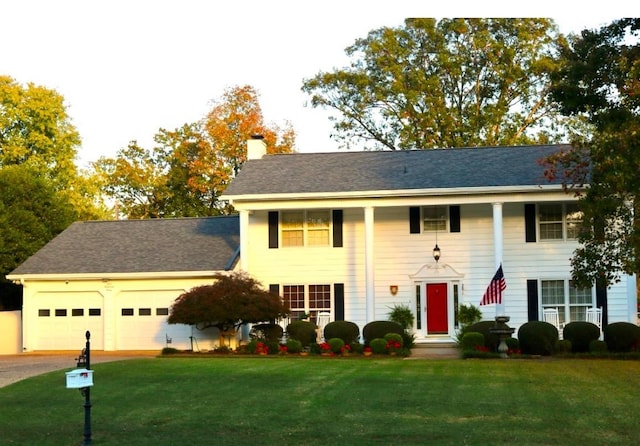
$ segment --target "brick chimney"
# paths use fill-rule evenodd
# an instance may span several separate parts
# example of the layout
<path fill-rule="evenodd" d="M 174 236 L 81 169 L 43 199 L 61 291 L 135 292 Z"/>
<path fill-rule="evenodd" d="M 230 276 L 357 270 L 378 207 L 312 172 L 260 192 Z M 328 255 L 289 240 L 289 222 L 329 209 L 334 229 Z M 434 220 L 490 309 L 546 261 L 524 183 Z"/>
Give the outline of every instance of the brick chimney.
<path fill-rule="evenodd" d="M 257 159 L 261 159 L 265 155 L 267 150 L 267 146 L 264 140 L 264 135 L 252 135 L 251 138 L 247 142 L 247 160 Z"/>

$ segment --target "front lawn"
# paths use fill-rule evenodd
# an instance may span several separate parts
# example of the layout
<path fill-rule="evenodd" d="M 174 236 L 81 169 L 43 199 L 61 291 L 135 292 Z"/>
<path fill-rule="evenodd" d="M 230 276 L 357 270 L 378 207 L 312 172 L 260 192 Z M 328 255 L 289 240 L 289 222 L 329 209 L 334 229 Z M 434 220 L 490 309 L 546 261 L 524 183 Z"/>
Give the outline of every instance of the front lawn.
<path fill-rule="evenodd" d="M 256 358 L 147 358 L 95 365 L 92 416 L 93 445 L 342 445 L 559 445 L 635 445 L 640 435 L 638 412 L 640 361 L 565 359 L 517 360 L 426 360 L 276 357 Z M 77 390 L 66 389 L 64 370 L 26 380 L 0 389 L 0 445 L 81 445 L 84 422 L 83 398 Z"/>

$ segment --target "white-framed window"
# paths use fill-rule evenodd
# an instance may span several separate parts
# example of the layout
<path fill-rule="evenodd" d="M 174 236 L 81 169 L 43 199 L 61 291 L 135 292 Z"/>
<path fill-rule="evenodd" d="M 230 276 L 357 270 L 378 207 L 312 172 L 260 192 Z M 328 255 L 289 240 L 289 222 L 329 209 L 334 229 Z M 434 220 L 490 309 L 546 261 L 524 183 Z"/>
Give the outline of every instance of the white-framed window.
<path fill-rule="evenodd" d="M 422 208 L 423 226 L 423 230 L 426 232 L 447 231 L 448 219 L 448 206 L 426 206 Z"/>
<path fill-rule="evenodd" d="M 300 246 L 329 246 L 330 240 L 331 214 L 331 210 L 297 210 L 293 211 L 282 211 L 280 215 L 281 223 L 281 231 L 282 245 L 285 247 Z"/>
<path fill-rule="evenodd" d="M 283 285 L 283 297 L 284 301 L 289 307 L 291 311 L 291 320 L 300 320 L 305 314 L 309 315 L 313 321 L 319 312 L 331 312 L 331 286 L 325 284 L 313 285 Z"/>
<path fill-rule="evenodd" d="M 593 288 L 577 288 L 572 280 L 559 280 L 540 280 L 540 287 L 541 305 L 542 309 L 549 308 L 556 308 L 558 311 L 560 322 L 562 324 L 574 321 L 582 321 L 586 320 L 586 312 L 587 308 L 594 307 L 594 301 L 595 297 Z"/>
<path fill-rule="evenodd" d="M 578 238 L 581 223 L 583 216 L 576 203 L 550 203 L 546 204 L 540 204 L 538 208 L 539 226 L 540 240 L 574 240 Z"/>

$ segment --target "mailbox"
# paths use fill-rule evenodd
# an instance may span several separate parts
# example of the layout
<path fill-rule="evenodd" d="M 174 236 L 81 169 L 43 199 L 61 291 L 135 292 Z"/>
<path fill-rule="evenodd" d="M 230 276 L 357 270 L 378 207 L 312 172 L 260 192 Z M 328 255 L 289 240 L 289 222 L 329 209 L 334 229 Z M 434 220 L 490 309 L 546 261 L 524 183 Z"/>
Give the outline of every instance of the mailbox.
<path fill-rule="evenodd" d="M 93 370 L 81 368 L 82 369 L 76 369 L 66 373 L 66 387 L 69 388 L 76 389 L 88 387 L 93 385 Z"/>

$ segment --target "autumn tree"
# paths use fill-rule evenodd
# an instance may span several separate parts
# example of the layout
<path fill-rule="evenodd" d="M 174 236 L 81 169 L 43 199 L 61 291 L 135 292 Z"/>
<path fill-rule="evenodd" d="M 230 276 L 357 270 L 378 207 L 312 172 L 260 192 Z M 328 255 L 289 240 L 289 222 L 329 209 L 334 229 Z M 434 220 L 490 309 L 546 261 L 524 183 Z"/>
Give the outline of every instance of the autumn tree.
<path fill-rule="evenodd" d="M 237 174 L 241 166 L 246 160 L 246 141 L 253 135 L 262 135 L 267 146 L 268 153 L 287 153 L 293 151 L 295 144 L 295 132 L 289 123 L 282 128 L 275 124 L 267 125 L 265 124 L 260 105 L 258 92 L 250 85 L 230 87 L 225 90 L 221 98 L 213 102 L 213 106 L 205 121 L 205 128 L 212 144 L 230 169 L 233 175 Z"/>
<path fill-rule="evenodd" d="M 320 73 L 304 81 L 302 90 L 310 95 L 312 106 L 333 110 L 334 137 L 344 147 L 363 146 L 367 149 L 415 149 L 489 145 L 513 145 L 556 141 L 562 137 L 567 119 L 559 115 L 553 103 L 548 100 L 549 75 L 556 67 L 556 46 L 564 40 L 550 19 L 438 19 L 407 19 L 402 27 L 375 29 L 345 50 L 352 61 L 349 67 Z"/>
<path fill-rule="evenodd" d="M 572 36 L 562 52 L 562 68 L 554 76 L 553 96 L 560 103 L 563 113 L 584 119 L 591 127 L 589 132 L 574 135 L 571 150 L 559 153 L 545 160 L 547 175 L 552 178 L 561 177 L 568 189 L 579 193 L 584 225 L 579 239 L 581 245 L 572 258 L 573 279 L 581 286 L 590 286 L 595 283 L 602 288 L 618 281 L 620 273 L 634 274 L 640 271 L 640 156 L 640 42 L 638 38 L 640 31 L 640 19 L 620 19 L 598 30 L 583 30 L 579 36 Z"/>
<path fill-rule="evenodd" d="M 185 217 L 217 215 L 232 212 L 225 204 L 219 201 L 219 197 L 246 159 L 246 144 L 253 134 L 263 134 L 269 153 L 291 152 L 295 142 L 295 133 L 288 127 L 282 130 L 275 126 L 268 127 L 264 124 L 257 94 L 252 87 L 237 87 L 227 90 L 203 121 L 186 125 L 171 131 L 162 128 L 154 137 L 155 146 L 151 149 L 145 149 L 133 141 L 128 147 L 117 152 L 116 158 L 101 157 L 93 166 L 106 194 L 117 203 L 121 214 L 129 218 Z"/>
<path fill-rule="evenodd" d="M 174 324 L 185 324 L 192 325 L 201 330 L 211 327 L 219 329 L 220 333 L 239 329 L 242 325 L 273 320 L 286 316 L 289 312 L 281 297 L 262 288 L 261 284 L 244 272 L 236 272 L 228 275 L 222 274 L 217 275 L 213 284 L 195 287 L 179 296 L 171 307 L 167 323 Z"/>

